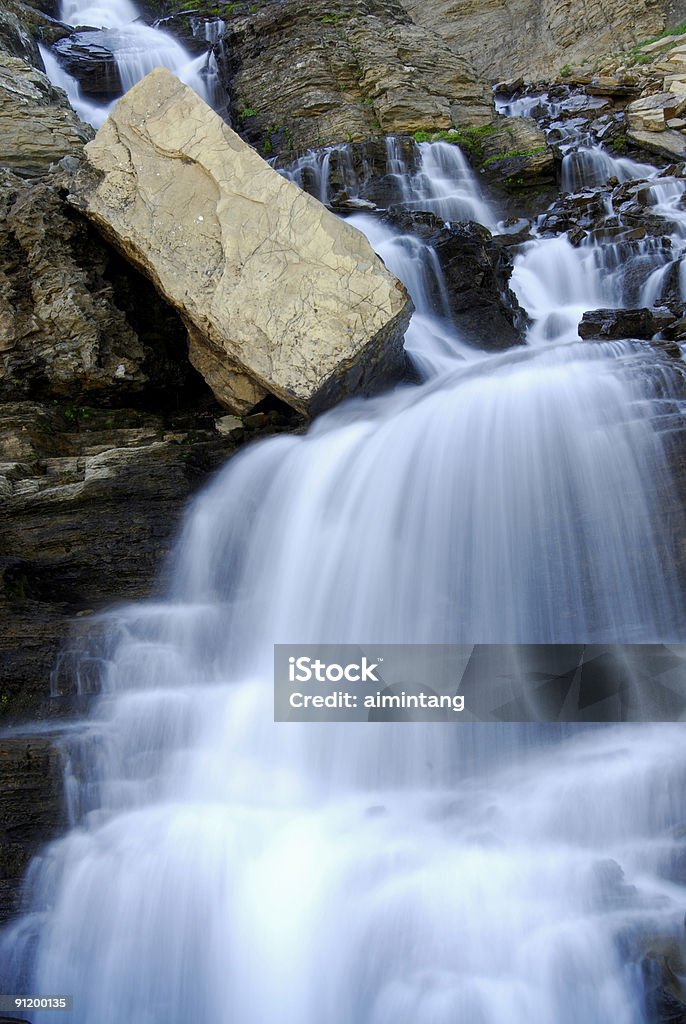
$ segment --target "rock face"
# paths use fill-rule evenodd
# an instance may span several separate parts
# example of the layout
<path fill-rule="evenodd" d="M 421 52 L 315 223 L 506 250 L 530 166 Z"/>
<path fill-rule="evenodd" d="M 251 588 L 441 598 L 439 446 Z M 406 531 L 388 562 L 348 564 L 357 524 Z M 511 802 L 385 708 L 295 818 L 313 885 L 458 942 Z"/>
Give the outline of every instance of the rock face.
<path fill-rule="evenodd" d="M 22 719 L 60 715 L 72 710 L 68 701 L 49 698 L 59 650 L 76 624 L 85 629 L 91 613 L 116 600 L 131 600 L 147 596 L 169 551 L 186 500 L 212 470 L 221 465 L 246 433 L 238 429 L 225 436 L 217 433 L 212 407 L 198 399 L 195 408 L 155 413 L 133 408 L 103 409 L 26 401 L 5 402 L 0 409 L 0 491 L 3 509 L 3 527 L 0 544 L 0 718 Z M 60 697 L 71 696 L 59 671 L 55 683 Z"/>
<path fill-rule="evenodd" d="M 2 796 L 0 803 L 0 925 L 18 909 L 18 898 L 20 883 L 29 862 L 40 846 L 57 835 L 66 823 L 63 794 L 62 765 L 59 750 L 51 740 L 44 738 L 20 739 L 0 739 L 0 789 Z"/>
<path fill-rule="evenodd" d="M 521 74 L 530 79 L 541 78 L 557 73 L 563 65 L 577 63 L 637 42 L 663 30 L 666 23 L 675 24 L 686 17 L 683 2 L 670 3 L 666 0 L 618 0 L 610 5 L 590 0 L 448 0 L 403 0 L 405 6 L 418 24 L 440 34 L 454 51 L 464 55 L 486 79 L 492 81 Z"/>
<path fill-rule="evenodd" d="M 45 180 L 29 183 L 8 172 L 0 172 L 0 400 L 29 398 L 81 405 L 120 405 L 132 402 L 133 396 L 163 389 L 170 395 L 196 377 L 185 356 L 187 335 L 181 323 L 145 280 L 127 270 L 123 260 L 103 242 L 98 233 L 68 207 L 54 184 Z"/>
<path fill-rule="evenodd" d="M 0 167 L 8 167 L 17 173 L 27 175 L 40 174 L 65 155 L 79 153 L 82 147 L 93 135 L 92 129 L 82 123 L 69 105 L 63 92 L 54 88 L 43 72 L 34 65 L 38 58 L 36 47 L 25 26 L 12 11 L 2 11 L 0 15 Z"/>
<path fill-rule="evenodd" d="M 255 13 L 231 19 L 225 39 L 224 78 L 233 102 L 233 115 L 247 139 L 266 154 L 364 139 L 371 135 L 445 129 L 454 124 L 485 124 L 494 113 L 486 81 L 479 81 L 462 54 L 451 51 L 439 34 L 416 25 L 397 0 L 340 0 L 333 9 L 329 0 L 289 0 L 267 4 Z"/>
<path fill-rule="evenodd" d="M 86 151 L 88 162 L 73 184 L 72 200 L 122 252 L 151 278 L 165 298 L 177 308 L 190 334 L 190 359 L 228 409 L 242 413 L 271 393 L 308 416 L 356 391 L 369 391 L 399 376 L 404 366 L 402 340 L 412 307 L 404 287 L 388 273 L 362 234 L 342 223 L 317 202 L 275 172 L 187 87 L 166 70 L 156 69 L 125 96 Z"/>

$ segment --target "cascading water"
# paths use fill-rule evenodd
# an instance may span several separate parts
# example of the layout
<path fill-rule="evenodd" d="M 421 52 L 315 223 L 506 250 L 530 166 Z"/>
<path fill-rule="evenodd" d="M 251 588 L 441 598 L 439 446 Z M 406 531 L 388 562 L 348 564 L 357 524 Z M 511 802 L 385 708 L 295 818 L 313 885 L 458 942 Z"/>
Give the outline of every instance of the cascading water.
<path fill-rule="evenodd" d="M 684 536 L 663 443 L 675 405 L 671 367 L 642 343 L 581 344 L 566 310 L 620 301 L 597 274 L 597 252 L 542 238 L 527 244 L 516 267 L 514 286 L 537 325 L 546 318 L 548 343 L 467 362 L 440 300 L 441 274 L 422 247 L 365 216 L 358 220 L 412 291 L 427 329 L 419 353 L 426 382 L 372 400 L 350 402 L 321 418 L 305 437 L 279 437 L 239 454 L 192 505 L 175 556 L 173 585 L 166 601 L 114 611 L 102 621 L 107 640 L 100 650 L 102 695 L 72 754 L 67 778 L 74 828 L 34 863 L 28 880 L 27 913 L 6 931 L 0 948 L 4 990 L 73 993 L 75 1024 L 185 1024 L 189 1021 L 276 1024 L 643 1024 L 651 1020 L 638 963 L 648 937 L 679 938 L 685 890 L 672 879 L 685 809 L 686 758 L 682 726 L 572 730 L 554 726 L 326 725 L 272 723 L 271 667 L 273 642 L 684 642 L 673 548 Z M 399 156 L 389 153 L 406 204 L 445 212 L 452 160 L 442 147 L 421 149 L 420 169 L 405 177 Z M 463 167 L 453 160 L 453 217 L 463 216 L 469 189 Z M 553 303 L 564 309 L 560 328 L 550 327 Z M 473 184 L 472 211 L 484 203 Z"/>
<path fill-rule="evenodd" d="M 468 162 L 458 147 L 444 142 L 416 143 L 404 139 L 402 145 L 411 149 L 409 162 L 401 148 L 400 141 L 392 135 L 385 139 L 386 156 L 385 169 L 388 190 L 396 203 L 409 210 L 419 210 L 431 212 L 446 221 L 478 221 L 488 227 L 495 227 L 496 219 L 488 203 L 484 201 Z M 348 146 L 342 145 L 305 153 L 292 167 L 283 172 L 295 183 L 311 192 L 324 204 L 328 204 L 332 197 L 330 177 L 334 163 L 343 191 L 350 196 L 358 198 L 362 184 L 361 177 L 356 169 Z"/>
<path fill-rule="evenodd" d="M 80 27 L 88 26 L 100 30 L 86 33 L 87 42 L 113 54 L 123 91 L 127 91 L 156 67 L 167 67 L 211 105 L 216 101 L 216 69 L 211 52 L 193 58 L 172 35 L 140 21 L 140 14 L 131 0 L 117 0 L 105 3 L 89 0 L 63 0 L 60 17 L 63 22 Z M 54 55 L 45 47 L 40 47 L 47 75 L 54 84 L 65 90 L 72 105 L 81 118 L 98 127 L 103 123 L 115 103 L 94 104 L 82 95 L 77 81 L 61 67 Z"/>

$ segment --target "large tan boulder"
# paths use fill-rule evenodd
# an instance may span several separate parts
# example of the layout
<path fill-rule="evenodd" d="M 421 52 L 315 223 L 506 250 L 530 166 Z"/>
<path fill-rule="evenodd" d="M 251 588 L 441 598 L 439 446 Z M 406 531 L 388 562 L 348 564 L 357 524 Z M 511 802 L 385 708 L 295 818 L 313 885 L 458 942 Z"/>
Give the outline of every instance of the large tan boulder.
<path fill-rule="evenodd" d="M 224 406 L 242 413 L 271 392 L 303 413 L 313 414 L 353 392 L 371 390 L 398 376 L 404 364 L 402 340 L 412 308 L 404 287 L 386 269 L 362 234 L 328 212 L 320 203 L 280 176 L 200 99 L 167 70 L 156 69 L 124 96 L 86 151 L 86 163 L 73 182 L 71 199 L 133 263 L 142 269 L 183 318 L 190 336 L 190 358 Z"/>

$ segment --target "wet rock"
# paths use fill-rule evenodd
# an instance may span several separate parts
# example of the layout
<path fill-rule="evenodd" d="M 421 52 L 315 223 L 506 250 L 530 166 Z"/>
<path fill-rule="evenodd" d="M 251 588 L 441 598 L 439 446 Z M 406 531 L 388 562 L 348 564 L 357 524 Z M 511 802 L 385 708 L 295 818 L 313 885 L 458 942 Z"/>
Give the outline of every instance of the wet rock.
<path fill-rule="evenodd" d="M 404 287 L 387 272 L 365 238 L 273 170 L 188 88 L 166 70 L 158 69 L 127 93 L 86 151 L 88 162 L 73 182 L 71 200 L 137 266 L 151 278 L 162 295 L 178 310 L 190 333 L 190 359 L 228 410 L 244 413 L 270 393 L 303 413 L 312 414 L 352 393 L 372 390 L 400 376 L 405 366 L 402 340 L 412 307 Z"/>
<path fill-rule="evenodd" d="M 112 52 L 100 42 L 102 32 L 79 32 L 56 43 L 54 50 L 58 61 L 64 70 L 78 81 L 81 93 L 99 102 L 104 102 L 118 97 L 124 92 L 116 60 Z"/>
<path fill-rule="evenodd" d="M 60 833 L 66 823 L 62 775 L 62 759 L 58 748 L 53 740 L 45 737 L 0 739 L 0 789 L 2 796 L 0 803 L 0 925 L 18 911 L 20 885 L 29 862 L 41 846 Z"/>
<path fill-rule="evenodd" d="M 649 339 L 676 321 L 677 317 L 667 308 L 639 309 L 600 309 L 584 313 L 583 318 L 579 326 L 579 336 L 585 340 L 604 340 L 629 338 Z"/>
<path fill-rule="evenodd" d="M 476 222 L 448 225 L 431 212 L 392 208 L 381 218 L 395 228 L 420 238 L 435 251 L 444 276 L 450 313 L 462 340 L 485 350 L 500 350 L 524 343 L 527 317 L 509 286 L 512 269 L 510 250 L 520 239 L 514 236 L 505 235 L 494 238 L 489 230 Z M 436 309 L 441 309 L 442 297 L 437 288 L 433 298 Z"/>
<path fill-rule="evenodd" d="M 372 135 L 446 129 L 455 123 L 470 125 L 487 123 L 493 115 L 492 100 L 484 79 L 479 80 L 463 57 L 452 51 L 439 36 L 417 26 L 397 0 L 338 0 L 334 10 L 328 0 L 287 0 L 262 6 L 254 13 L 230 19 L 225 38 L 225 57 L 220 63 L 227 92 L 232 96 L 234 121 L 252 144 L 266 155 L 341 142 L 362 140 Z"/>
<path fill-rule="evenodd" d="M 524 343 L 524 334 L 527 324 L 527 317 L 509 286 L 512 264 L 508 251 L 496 242 L 487 229 L 475 223 L 445 227 L 431 243 L 438 256 L 445 279 L 451 312 L 460 337 L 469 343 L 487 350 L 500 350 Z"/>

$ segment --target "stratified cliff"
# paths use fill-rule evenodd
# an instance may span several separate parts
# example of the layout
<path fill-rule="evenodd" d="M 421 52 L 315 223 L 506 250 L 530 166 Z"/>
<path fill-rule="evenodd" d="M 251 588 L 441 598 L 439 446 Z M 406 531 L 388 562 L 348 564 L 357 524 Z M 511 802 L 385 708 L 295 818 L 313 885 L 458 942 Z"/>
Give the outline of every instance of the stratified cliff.
<path fill-rule="evenodd" d="M 543 78 L 556 73 L 566 64 L 579 63 L 632 44 L 686 19 L 686 2 L 682 0 L 621 0 L 611 3 L 594 0 L 401 0 L 417 24 L 442 36 L 452 50 L 468 60 L 478 72 L 490 81 L 521 75 L 529 79 Z"/>

